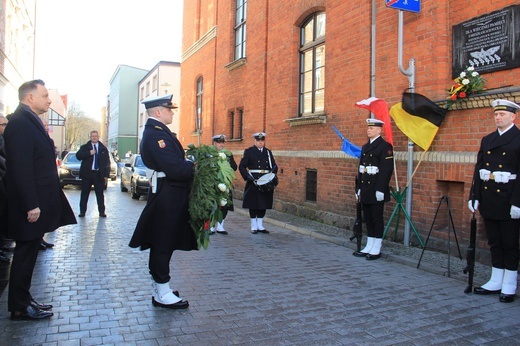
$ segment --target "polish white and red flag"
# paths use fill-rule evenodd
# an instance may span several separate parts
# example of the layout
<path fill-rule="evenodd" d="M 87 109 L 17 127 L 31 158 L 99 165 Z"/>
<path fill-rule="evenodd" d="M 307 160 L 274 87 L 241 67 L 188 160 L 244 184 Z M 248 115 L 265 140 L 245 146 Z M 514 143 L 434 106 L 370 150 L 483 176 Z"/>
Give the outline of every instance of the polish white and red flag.
<path fill-rule="evenodd" d="M 362 108 L 367 109 L 375 115 L 376 119 L 380 120 L 384 122 L 383 128 L 385 133 L 386 140 L 393 146 L 393 137 L 391 123 L 390 119 L 388 106 L 386 102 L 382 99 L 374 97 L 369 97 L 371 98 L 365 99 L 355 103 L 355 106 Z"/>

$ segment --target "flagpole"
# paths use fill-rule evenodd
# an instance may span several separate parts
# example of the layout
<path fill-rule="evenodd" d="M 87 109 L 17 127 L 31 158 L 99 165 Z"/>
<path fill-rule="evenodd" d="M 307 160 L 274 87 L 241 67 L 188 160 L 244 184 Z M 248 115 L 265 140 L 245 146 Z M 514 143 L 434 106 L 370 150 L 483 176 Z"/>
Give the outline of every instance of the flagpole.
<path fill-rule="evenodd" d="M 415 168 L 407 183 L 406 188 L 410 184 L 416 172 L 424 158 L 425 154 L 427 150 L 425 150 L 421 155 L 421 156 L 418 163 Z"/>
<path fill-rule="evenodd" d="M 415 61 L 412 57 L 409 61 L 409 67 L 406 71 L 402 66 L 403 44 L 403 25 L 404 19 L 402 10 L 399 10 L 398 15 L 398 66 L 400 71 L 408 78 L 409 84 L 409 89 L 414 93 L 415 81 Z M 412 214 L 411 211 L 412 193 L 411 176 L 413 168 L 413 143 L 409 137 L 408 140 L 408 151 L 407 174 L 407 185 L 411 186 L 406 191 L 406 211 L 411 218 Z M 405 223 L 403 242 L 404 246 L 409 246 L 410 242 L 410 223 Z"/>

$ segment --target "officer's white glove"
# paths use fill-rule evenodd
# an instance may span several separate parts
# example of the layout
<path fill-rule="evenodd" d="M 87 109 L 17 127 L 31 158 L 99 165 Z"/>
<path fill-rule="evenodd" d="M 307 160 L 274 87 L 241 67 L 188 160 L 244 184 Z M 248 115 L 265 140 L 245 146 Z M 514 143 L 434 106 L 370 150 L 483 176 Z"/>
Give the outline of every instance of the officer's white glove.
<path fill-rule="evenodd" d="M 484 169 L 480 169 L 479 172 L 481 180 L 486 181 L 488 181 L 490 178 L 491 171 Z"/>
<path fill-rule="evenodd" d="M 355 195 L 356 199 L 356 201 L 359 200 L 360 196 L 360 189 L 358 189 Z"/>
<path fill-rule="evenodd" d="M 512 219 L 520 219 L 520 208 L 513 205 L 511 207 L 510 214 Z"/>
<path fill-rule="evenodd" d="M 359 165 L 358 172 L 362 174 L 365 173 L 365 166 L 363 165 Z"/>
<path fill-rule="evenodd" d="M 468 207 L 470 211 L 474 213 L 477 209 L 478 211 L 479 201 L 477 200 L 469 200 L 468 203 Z"/>
<path fill-rule="evenodd" d="M 375 196 L 376 194 L 376 200 L 379 201 L 383 201 L 384 199 L 384 193 L 379 191 L 376 191 Z"/>

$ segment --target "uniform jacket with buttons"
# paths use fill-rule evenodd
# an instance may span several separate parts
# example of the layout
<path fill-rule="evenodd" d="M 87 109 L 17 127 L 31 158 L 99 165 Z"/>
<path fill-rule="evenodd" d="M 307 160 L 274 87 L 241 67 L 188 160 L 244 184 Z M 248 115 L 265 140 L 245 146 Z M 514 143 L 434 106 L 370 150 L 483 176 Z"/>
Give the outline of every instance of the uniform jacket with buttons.
<path fill-rule="evenodd" d="M 477 157 L 473 179 L 473 184 L 470 195 L 470 200 L 479 200 L 479 212 L 485 218 L 497 220 L 511 220 L 510 214 L 511 204 L 520 207 L 520 184 L 517 183 L 520 176 L 520 131 L 515 125 L 513 127 L 501 135 L 496 131 L 486 136 L 482 139 L 480 148 Z M 485 182 L 480 179 L 479 169 L 486 169 L 492 172 L 498 171 L 509 172 L 517 175 L 517 179 L 511 180 L 507 183 L 497 183 L 491 179 Z"/>
<path fill-rule="evenodd" d="M 241 175 L 246 182 L 243 198 L 243 208 L 264 210 L 265 209 L 271 209 L 273 204 L 273 191 L 265 192 L 260 192 L 255 184 L 251 180 L 249 170 L 262 170 L 271 171 L 276 174 L 278 170 L 274 157 L 269 149 L 265 148 L 265 146 L 261 152 L 256 146 L 253 146 L 244 150 L 244 154 L 239 164 L 239 170 Z M 266 173 L 251 173 L 251 174 L 255 180 L 259 178 Z M 269 155 L 271 159 L 271 164 L 269 161 Z"/>
<path fill-rule="evenodd" d="M 358 187 L 361 191 L 360 202 L 363 204 L 374 204 L 388 202 L 390 198 L 389 184 L 393 170 L 393 149 L 392 145 L 385 141 L 382 137 L 378 137 L 371 144 L 370 141 L 363 145 L 359 165 L 367 166 L 374 166 L 378 167 L 379 171 L 377 174 L 360 173 L 358 168 Z M 376 191 L 384 192 L 384 201 L 377 201 L 375 195 Z"/>

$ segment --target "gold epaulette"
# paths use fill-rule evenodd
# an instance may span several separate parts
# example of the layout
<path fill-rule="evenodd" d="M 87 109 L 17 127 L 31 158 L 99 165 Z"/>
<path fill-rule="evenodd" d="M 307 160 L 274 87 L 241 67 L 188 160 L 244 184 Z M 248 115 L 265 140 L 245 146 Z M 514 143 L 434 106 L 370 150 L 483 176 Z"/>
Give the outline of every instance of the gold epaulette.
<path fill-rule="evenodd" d="M 154 126 L 155 129 L 163 130 L 163 128 L 159 126 Z"/>

